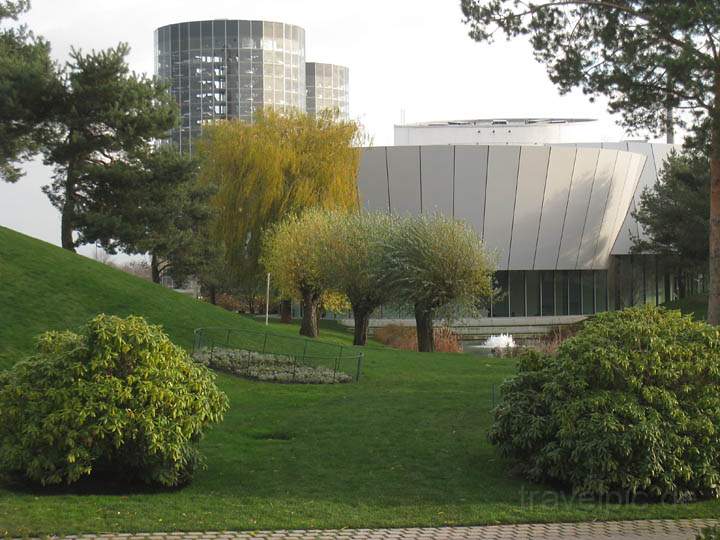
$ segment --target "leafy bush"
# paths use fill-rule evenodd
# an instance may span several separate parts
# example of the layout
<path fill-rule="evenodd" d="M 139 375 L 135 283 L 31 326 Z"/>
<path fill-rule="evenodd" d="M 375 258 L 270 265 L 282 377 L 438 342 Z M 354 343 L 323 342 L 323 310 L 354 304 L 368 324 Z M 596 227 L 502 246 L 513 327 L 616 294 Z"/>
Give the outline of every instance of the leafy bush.
<path fill-rule="evenodd" d="M 566 325 L 553 326 L 549 332 L 541 337 L 536 347 L 535 348 L 539 351 L 546 354 L 555 354 L 563 342 L 576 334 L 582 327 L 585 322 L 580 322 Z"/>
<path fill-rule="evenodd" d="M 243 308 L 243 302 L 235 296 L 228 293 L 218 293 L 216 300 L 216 304 L 226 310 L 233 312 L 240 312 Z"/>
<path fill-rule="evenodd" d="M 346 373 L 323 366 L 313 366 L 302 364 L 291 356 L 278 354 L 262 353 L 254 351 L 222 348 L 213 348 L 212 350 L 204 349 L 195 352 L 194 357 L 197 361 L 209 367 L 245 378 L 266 381 L 294 383 L 319 384 L 347 383 L 352 382 L 352 377 Z"/>
<path fill-rule="evenodd" d="M 18 363 L 9 371 L 0 373 L 0 470 L 43 484 L 71 483 L 97 472 L 106 472 L 165 486 L 174 486 L 187 482 L 202 459 L 196 447 L 206 426 L 220 421 L 228 406 L 227 397 L 214 385 L 214 377 L 207 369 L 192 362 L 185 351 L 172 343 L 159 326 L 148 325 L 141 317 L 120 318 L 98 314 L 78 334 L 68 331 L 46 333 L 39 337 L 36 355 Z"/>
<path fill-rule="evenodd" d="M 417 351 L 418 349 L 417 332 L 415 327 L 405 326 L 395 324 L 391 324 L 377 328 L 374 333 L 374 338 L 384 344 L 399 349 Z M 433 329 L 434 337 L 435 352 L 462 352 L 463 348 L 461 343 L 460 336 L 447 327 L 438 327 Z"/>
<path fill-rule="evenodd" d="M 696 540 L 720 540 L 720 527 L 708 527 L 701 530 L 696 536 Z"/>
<path fill-rule="evenodd" d="M 496 410 L 490 439 L 524 476 L 533 481 L 554 481 L 572 487 L 576 494 L 633 498 L 641 497 L 680 500 L 720 496 L 720 335 L 715 328 L 674 311 L 646 306 L 598 315 L 574 336 L 563 342 L 554 356 L 529 351 L 520 360 L 518 374 L 503 385 L 503 400 Z"/>

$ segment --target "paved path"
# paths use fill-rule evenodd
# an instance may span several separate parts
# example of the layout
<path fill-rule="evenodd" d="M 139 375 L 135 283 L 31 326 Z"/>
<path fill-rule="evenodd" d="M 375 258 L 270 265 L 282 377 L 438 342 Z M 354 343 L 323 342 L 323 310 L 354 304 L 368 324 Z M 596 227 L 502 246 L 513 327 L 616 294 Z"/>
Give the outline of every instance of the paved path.
<path fill-rule="evenodd" d="M 432 540 L 500 540 L 545 539 L 626 540 L 679 540 L 694 539 L 700 528 L 720 525 L 720 519 L 698 520 L 658 520 L 576 523 L 504 525 L 494 526 L 425 528 L 312 530 L 237 532 L 228 531 L 222 532 L 131 534 L 112 534 L 65 536 L 64 540 Z"/>

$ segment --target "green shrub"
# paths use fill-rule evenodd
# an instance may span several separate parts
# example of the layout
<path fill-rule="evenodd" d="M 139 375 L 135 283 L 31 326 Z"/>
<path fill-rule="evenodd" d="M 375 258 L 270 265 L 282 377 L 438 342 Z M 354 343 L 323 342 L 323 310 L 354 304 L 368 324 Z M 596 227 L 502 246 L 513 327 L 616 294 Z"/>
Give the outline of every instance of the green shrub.
<path fill-rule="evenodd" d="M 520 361 L 518 374 L 502 386 L 503 398 L 496 411 L 489 438 L 524 476 L 533 481 L 560 482 L 582 495 L 682 500 L 700 497 L 718 497 L 720 492 L 720 334 L 717 329 L 676 312 L 648 306 L 601 314 L 589 321 L 577 335 L 566 340 L 552 357 L 529 351 Z"/>
<path fill-rule="evenodd" d="M 195 352 L 194 357 L 197 361 L 211 368 L 245 378 L 270 382 L 318 384 L 350 383 L 353 379 L 350 375 L 342 371 L 322 366 L 313 366 L 302 364 L 289 355 L 262 353 L 254 351 L 223 348 L 215 348 L 211 350 L 203 349 Z"/>
<path fill-rule="evenodd" d="M 188 482 L 201 459 L 196 446 L 205 427 L 220 421 L 228 405 L 227 398 L 214 384 L 214 375 L 206 368 L 192 362 L 185 351 L 172 343 L 159 326 L 148 325 L 141 317 L 120 318 L 98 314 L 79 334 L 68 332 L 48 332 L 39 337 L 37 355 L 18 363 L 10 370 L 0 374 L 0 470 L 43 484 L 71 483 L 96 472 L 106 472 L 130 479 L 135 478 L 148 483 L 173 486 Z"/>
<path fill-rule="evenodd" d="M 701 530 L 696 536 L 696 540 L 720 540 L 720 528 L 716 527 L 708 527 Z"/>

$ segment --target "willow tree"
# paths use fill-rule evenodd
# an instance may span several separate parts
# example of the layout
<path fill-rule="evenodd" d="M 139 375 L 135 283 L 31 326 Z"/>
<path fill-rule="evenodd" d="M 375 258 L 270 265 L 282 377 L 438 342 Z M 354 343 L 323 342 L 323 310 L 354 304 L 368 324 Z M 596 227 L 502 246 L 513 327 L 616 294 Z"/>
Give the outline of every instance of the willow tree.
<path fill-rule="evenodd" d="M 257 113 L 252 123 L 229 121 L 206 127 L 199 145 L 201 160 L 201 180 L 216 185 L 217 191 L 212 203 L 217 215 L 217 236 L 224 243 L 229 264 L 247 280 L 257 280 L 260 272 L 259 260 L 263 231 L 284 217 L 311 207 L 346 210 L 357 209 L 358 199 L 356 179 L 359 162 L 359 149 L 354 145 L 360 138 L 359 125 L 350 121 L 340 121 L 334 112 L 324 112 L 314 117 L 298 112 L 282 114 L 268 110 Z"/>
<path fill-rule="evenodd" d="M 261 258 L 262 263 L 266 270 L 274 276 L 275 283 L 281 294 L 302 299 L 303 313 L 300 330 L 300 334 L 309 337 L 318 337 L 318 310 L 322 296 L 330 287 L 330 279 L 325 267 L 328 260 L 334 255 L 326 251 L 329 237 L 332 233 L 332 222 L 328 213 L 318 209 L 310 209 L 299 215 L 293 214 L 271 226 L 264 236 Z"/>
<path fill-rule="evenodd" d="M 711 190 L 709 247 L 710 279 L 708 318 L 712 324 L 720 324 L 720 3 L 716 0 L 552 0 L 529 2 L 518 0 L 461 0 L 461 6 L 473 38 L 478 41 L 492 41 L 495 36 L 504 34 L 508 37 L 529 36 L 537 59 L 547 66 L 550 78 L 564 93 L 580 86 L 586 94 L 607 96 L 611 112 L 621 112 L 625 125 L 633 131 L 645 129 L 671 134 L 674 124 L 685 125 L 693 130 L 709 132 Z"/>
<path fill-rule="evenodd" d="M 492 296 L 493 260 L 484 248 L 482 242 L 473 229 L 465 223 L 438 215 L 398 218 L 382 249 L 384 273 L 387 284 L 396 299 L 413 307 L 416 321 L 418 344 L 418 352 L 434 352 L 434 337 L 433 320 L 438 315 L 449 317 L 461 312 L 470 313 Z"/>
<path fill-rule="evenodd" d="M 358 212 L 347 214 L 335 212 L 330 214 L 332 234 L 327 236 L 328 245 L 323 250 L 332 254 L 325 263 L 325 269 L 333 288 L 343 293 L 349 300 L 352 309 L 354 321 L 354 345 L 366 345 L 370 316 L 373 311 L 392 298 L 392 290 L 386 277 L 383 262 L 383 249 L 393 231 L 396 219 L 385 213 L 374 213 Z"/>

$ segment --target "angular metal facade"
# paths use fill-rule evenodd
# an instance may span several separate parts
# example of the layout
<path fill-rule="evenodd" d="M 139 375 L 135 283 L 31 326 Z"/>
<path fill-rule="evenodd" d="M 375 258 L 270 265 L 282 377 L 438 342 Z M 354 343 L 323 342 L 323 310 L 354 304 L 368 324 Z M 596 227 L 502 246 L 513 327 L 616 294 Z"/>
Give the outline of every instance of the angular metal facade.
<path fill-rule="evenodd" d="M 497 256 L 497 270 L 606 270 L 609 265 L 611 252 L 616 253 L 623 226 L 633 227 L 629 214 L 643 186 L 653 182 L 658 175 L 657 156 L 665 150 L 650 147 L 651 158 L 643 148 L 603 148 L 599 145 L 512 146 L 508 145 L 371 147 L 363 149 L 358 180 L 360 199 L 365 209 L 403 214 L 440 212 L 468 222 Z"/>

